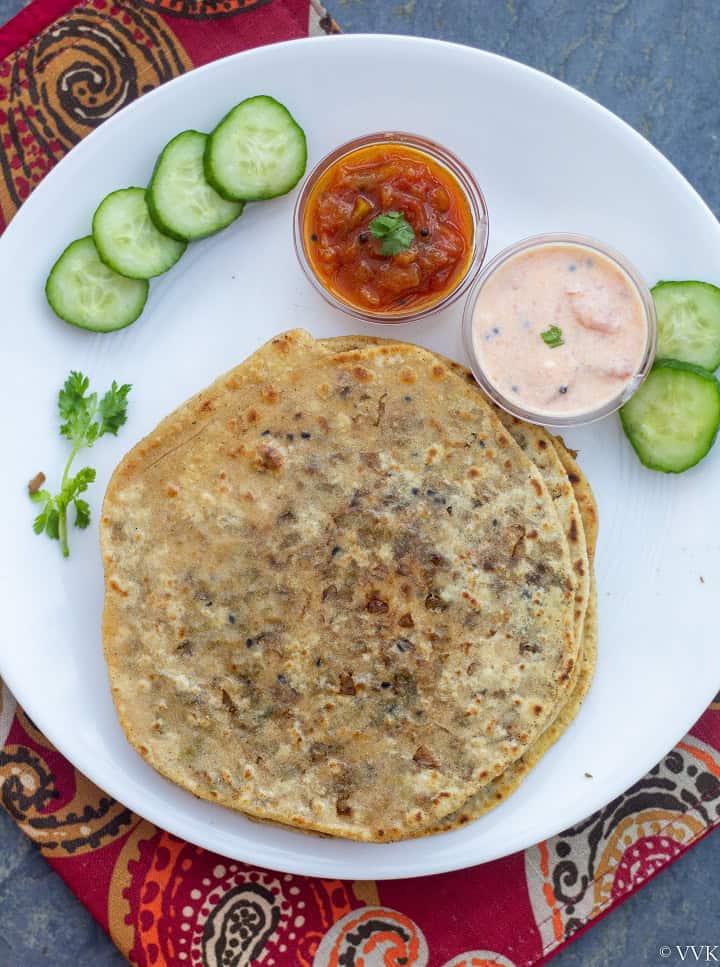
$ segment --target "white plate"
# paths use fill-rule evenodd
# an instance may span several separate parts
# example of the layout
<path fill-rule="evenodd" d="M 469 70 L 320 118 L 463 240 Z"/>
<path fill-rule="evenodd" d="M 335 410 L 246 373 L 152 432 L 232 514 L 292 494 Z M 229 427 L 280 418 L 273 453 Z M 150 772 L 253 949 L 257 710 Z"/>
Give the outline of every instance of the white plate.
<path fill-rule="evenodd" d="M 100 647 L 102 580 L 96 526 L 101 497 L 113 467 L 128 448 L 176 405 L 281 330 L 302 325 L 318 336 L 363 331 L 400 335 L 462 359 L 458 307 L 407 329 L 367 327 L 329 308 L 307 283 L 294 259 L 291 230 L 292 196 L 250 207 L 237 224 L 211 240 L 192 245 L 178 266 L 155 283 L 142 320 L 116 335 L 92 335 L 58 322 L 45 303 L 42 284 L 54 259 L 69 240 L 87 233 L 96 203 L 112 188 L 146 183 L 159 148 L 182 128 L 209 129 L 236 99 L 267 91 L 286 103 L 308 133 L 311 165 L 335 145 L 360 133 L 385 129 L 415 130 L 448 146 L 473 168 L 488 198 L 491 226 L 489 257 L 514 239 L 537 232 L 569 231 L 593 235 L 626 253 L 652 283 L 659 278 L 720 279 L 720 230 L 711 213 L 674 168 L 623 122 L 570 88 L 516 63 L 464 47 L 423 40 L 377 36 L 346 36 L 280 44 L 235 56 L 189 73 L 134 103 L 76 147 L 29 198 L 0 241 L 3 375 L 0 392 L 4 426 L 0 496 L 4 520 L 0 583 L 3 613 L 0 672 L 32 718 L 74 765 L 120 801 L 175 834 L 231 857 L 290 872 L 362 879 L 413 876 L 472 865 L 513 852 L 573 824 L 624 791 L 670 749 L 710 702 L 720 680 L 716 625 L 720 554 L 720 448 L 696 469 L 678 478 L 650 473 L 639 465 L 613 419 L 568 435 L 596 491 L 602 519 L 597 569 L 601 632 L 597 678 L 576 722 L 507 803 L 463 831 L 398 844 L 370 845 L 325 839 L 257 824 L 194 797 L 161 778 L 127 745 L 114 713 Z M 101 390 L 114 378 L 133 383 L 129 421 L 117 440 L 105 437 L 88 457 L 99 474 L 91 493 L 94 521 L 90 531 L 71 533 L 72 557 L 62 561 L 57 544 L 33 536 L 25 482 L 42 468 L 54 485 L 68 449 L 57 433 L 55 395 L 70 368 L 81 368 Z"/>

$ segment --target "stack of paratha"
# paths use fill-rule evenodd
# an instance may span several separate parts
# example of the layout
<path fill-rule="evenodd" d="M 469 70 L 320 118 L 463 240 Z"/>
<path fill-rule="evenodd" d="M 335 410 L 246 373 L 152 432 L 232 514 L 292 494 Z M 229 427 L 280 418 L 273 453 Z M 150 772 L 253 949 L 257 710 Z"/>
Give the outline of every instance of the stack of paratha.
<path fill-rule="evenodd" d="M 104 645 L 118 714 L 131 744 L 161 773 L 192 792 L 260 819 L 361 841 L 390 841 L 450 829 L 477 817 L 508 795 L 572 720 L 593 676 L 596 641 L 592 560 L 598 521 L 590 488 L 560 440 L 494 410 L 462 368 L 414 345 L 363 338 L 316 341 L 304 331 L 283 333 L 166 419 L 124 458 L 107 488 L 101 534 L 106 582 Z"/>

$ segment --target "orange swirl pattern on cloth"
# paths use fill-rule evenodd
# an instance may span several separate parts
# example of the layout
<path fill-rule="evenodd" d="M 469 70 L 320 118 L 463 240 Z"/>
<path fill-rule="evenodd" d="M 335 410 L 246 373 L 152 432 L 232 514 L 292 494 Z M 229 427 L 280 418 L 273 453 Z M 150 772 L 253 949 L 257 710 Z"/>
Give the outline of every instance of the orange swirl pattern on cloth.
<path fill-rule="evenodd" d="M 264 5 L 272 0 L 138 0 L 144 6 L 154 8 L 166 14 L 173 16 L 199 20 L 220 18 L 233 16 L 238 13 L 248 11 Z"/>
<path fill-rule="evenodd" d="M 193 67 L 190 59 L 176 35 L 154 11 L 130 2 L 116 4 L 116 14 L 109 17 L 110 3 L 97 0 L 49 27 L 35 42 L 0 65 L 0 211 L 5 224 L 49 169 L 88 133 L 113 114 L 139 96 Z"/>

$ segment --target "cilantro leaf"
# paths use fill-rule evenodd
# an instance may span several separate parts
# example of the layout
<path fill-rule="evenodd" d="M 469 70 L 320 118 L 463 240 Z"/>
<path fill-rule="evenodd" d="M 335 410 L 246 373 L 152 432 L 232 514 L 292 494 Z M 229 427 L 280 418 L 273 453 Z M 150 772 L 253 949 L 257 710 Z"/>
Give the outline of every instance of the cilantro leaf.
<path fill-rule="evenodd" d="M 89 527 L 91 511 L 87 501 L 79 497 L 97 477 L 93 467 L 84 467 L 71 477 L 70 471 L 73 461 L 81 449 L 91 447 L 99 437 L 107 433 L 115 435 L 127 419 L 127 398 L 132 386 L 128 384 L 118 385 L 115 380 L 99 402 L 97 393 L 90 393 L 89 379 L 78 371 L 71 371 L 58 394 L 58 410 L 60 418 L 60 435 L 72 441 L 72 448 L 63 472 L 59 493 L 54 495 L 47 489 L 29 490 L 29 497 L 36 504 L 43 504 L 43 508 L 33 521 L 33 529 L 36 534 L 45 533 L 49 538 L 60 540 L 63 556 L 69 556 L 67 511 L 71 504 L 75 510 L 74 525 L 80 529 Z M 38 475 L 29 486 L 34 487 L 44 482 L 44 475 Z"/>
<path fill-rule="evenodd" d="M 369 224 L 370 231 L 374 238 L 382 239 L 381 254 L 386 255 L 394 255 L 408 249 L 415 237 L 415 232 L 402 213 L 395 211 L 389 211 L 375 217 Z"/>
<path fill-rule="evenodd" d="M 89 387 L 89 380 L 82 373 L 72 370 L 58 396 L 58 408 L 62 423 L 60 427 L 60 434 L 76 442 L 85 438 L 93 420 L 97 402 L 96 394 L 86 395 Z"/>
<path fill-rule="evenodd" d="M 85 467 L 76 474 L 75 477 L 70 478 L 63 484 L 62 493 L 68 495 L 68 501 L 75 495 L 85 491 L 90 483 L 94 482 L 96 478 L 96 472 L 94 468 L 89 467 Z"/>
<path fill-rule="evenodd" d="M 41 534 L 44 532 L 52 539 L 58 539 L 59 533 L 59 511 L 55 501 L 50 495 L 42 511 L 35 518 L 33 524 L 33 529 L 36 534 Z"/>
<path fill-rule="evenodd" d="M 557 326 L 553 325 L 540 334 L 545 344 L 552 348 L 556 348 L 564 344 L 564 342 L 561 329 Z"/>
<path fill-rule="evenodd" d="M 35 517 L 33 524 L 33 529 L 35 533 L 39 535 L 45 531 L 49 511 L 47 507 Z"/>
<path fill-rule="evenodd" d="M 88 503 L 84 500 L 77 498 L 74 500 L 75 514 L 75 526 L 81 529 L 86 529 L 90 522 L 90 508 Z"/>
<path fill-rule="evenodd" d="M 131 384 L 125 384 L 119 387 L 114 380 L 111 387 L 101 399 L 99 405 L 98 410 L 101 420 L 99 436 L 109 432 L 116 436 L 121 426 L 125 424 L 127 417 L 127 398 L 131 388 Z"/>
<path fill-rule="evenodd" d="M 53 508 L 48 511 L 45 526 L 45 532 L 50 539 L 60 540 L 60 514 L 58 509 Z"/>

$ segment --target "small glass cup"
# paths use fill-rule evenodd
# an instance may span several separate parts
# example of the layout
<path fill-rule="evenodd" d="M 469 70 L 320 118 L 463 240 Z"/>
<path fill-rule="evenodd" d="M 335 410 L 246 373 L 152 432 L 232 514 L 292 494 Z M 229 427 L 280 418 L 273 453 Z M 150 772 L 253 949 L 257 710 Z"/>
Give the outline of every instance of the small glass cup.
<path fill-rule="evenodd" d="M 425 317 L 450 305 L 465 293 L 480 269 L 487 249 L 489 230 L 488 212 L 483 193 L 469 169 L 449 150 L 426 138 L 405 132 L 379 132 L 359 137 L 340 146 L 323 158 L 309 174 L 297 199 L 294 212 L 294 241 L 297 258 L 307 278 L 330 305 L 365 321 L 377 323 L 409 323 Z M 437 302 L 426 304 L 418 309 L 377 311 L 345 301 L 329 290 L 315 272 L 305 246 L 304 222 L 307 204 L 317 183 L 329 168 L 341 159 L 362 148 L 382 144 L 406 146 L 426 155 L 449 172 L 459 185 L 468 203 L 473 223 L 472 252 L 465 271 L 452 290 L 441 297 Z"/>
<path fill-rule="evenodd" d="M 475 379 L 493 402 L 512 415 L 528 422 L 557 428 L 588 424 L 601 419 L 615 412 L 635 393 L 651 369 L 655 358 L 657 339 L 657 316 L 651 292 L 637 269 L 620 253 L 593 238 L 578 234 L 550 233 L 528 237 L 504 249 L 485 266 L 468 293 L 462 320 L 462 332 L 463 342 Z M 644 308 L 646 323 L 646 340 L 643 354 L 636 372 L 624 382 L 616 395 L 594 408 L 566 415 L 527 408 L 504 395 L 489 378 L 483 368 L 476 352 L 473 335 L 473 319 L 476 305 L 484 286 L 493 275 L 514 256 L 532 249 L 563 244 L 577 246 L 603 256 L 619 268 L 635 288 Z"/>

